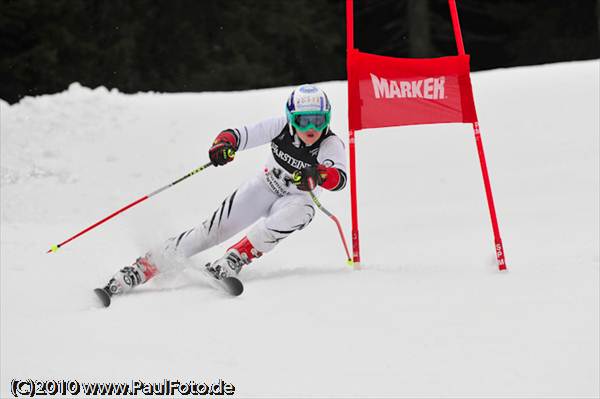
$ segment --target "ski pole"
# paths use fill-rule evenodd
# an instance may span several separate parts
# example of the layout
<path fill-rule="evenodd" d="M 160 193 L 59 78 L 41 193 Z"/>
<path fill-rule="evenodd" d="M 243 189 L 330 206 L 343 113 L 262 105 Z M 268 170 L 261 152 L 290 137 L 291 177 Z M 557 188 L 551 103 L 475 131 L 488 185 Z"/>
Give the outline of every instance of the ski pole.
<path fill-rule="evenodd" d="M 184 176 L 163 187 L 160 188 L 146 195 L 127 205 L 101 220 L 90 226 L 64 241 L 59 244 L 53 246 L 46 252 L 48 253 L 55 252 L 64 245 L 80 236 L 105 222 L 128 209 L 153 196 L 163 191 L 196 174 L 212 165 L 213 163 L 209 162 L 193 170 Z"/>
<path fill-rule="evenodd" d="M 348 249 L 344 234 L 339 221 L 335 215 L 334 215 L 325 208 L 314 194 L 312 191 L 308 191 L 311 197 L 316 206 L 332 220 L 334 221 L 337 226 L 346 254 L 347 258 L 347 262 L 348 266 L 353 266 L 353 262 Z"/>

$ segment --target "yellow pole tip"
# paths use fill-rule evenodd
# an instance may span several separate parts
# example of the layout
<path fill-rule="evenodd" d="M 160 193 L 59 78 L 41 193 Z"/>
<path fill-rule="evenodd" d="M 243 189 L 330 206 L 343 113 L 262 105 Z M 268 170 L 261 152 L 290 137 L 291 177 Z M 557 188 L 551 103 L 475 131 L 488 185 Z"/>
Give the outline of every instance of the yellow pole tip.
<path fill-rule="evenodd" d="M 349 258 L 346 262 L 348 266 L 353 266 L 353 261 L 350 259 Z"/>
<path fill-rule="evenodd" d="M 57 245 L 53 245 L 50 250 L 49 252 L 55 252 L 60 248 Z"/>

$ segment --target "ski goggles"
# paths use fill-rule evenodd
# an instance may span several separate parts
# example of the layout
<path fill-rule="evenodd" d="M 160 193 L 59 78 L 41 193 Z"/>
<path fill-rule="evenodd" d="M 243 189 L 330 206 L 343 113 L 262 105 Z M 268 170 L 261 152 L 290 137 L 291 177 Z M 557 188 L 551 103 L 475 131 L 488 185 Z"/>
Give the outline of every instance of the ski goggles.
<path fill-rule="evenodd" d="M 326 128 L 329 124 L 330 120 L 330 112 L 312 111 L 308 111 L 304 112 L 298 112 L 291 114 L 290 120 L 293 127 L 302 132 L 306 131 L 310 129 L 322 130 Z"/>

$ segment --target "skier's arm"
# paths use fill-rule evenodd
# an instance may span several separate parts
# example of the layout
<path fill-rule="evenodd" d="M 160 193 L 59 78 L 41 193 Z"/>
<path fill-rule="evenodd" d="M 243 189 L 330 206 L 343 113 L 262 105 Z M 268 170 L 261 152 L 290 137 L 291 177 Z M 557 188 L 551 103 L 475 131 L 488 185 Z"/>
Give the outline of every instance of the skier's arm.
<path fill-rule="evenodd" d="M 333 167 L 328 167 L 319 163 L 318 165 L 311 165 L 296 171 L 292 176 L 292 181 L 300 191 L 310 191 L 319 186 L 331 191 L 337 191 L 344 188 L 346 180 L 344 172 L 337 168 Z"/>
<path fill-rule="evenodd" d="M 293 182 L 297 188 L 303 191 L 309 191 L 314 189 L 318 185 L 330 191 L 338 191 L 343 189 L 346 184 L 346 168 L 344 144 L 337 136 L 333 135 L 323 141 L 317 158 L 318 164 L 314 166 L 308 166 L 294 173 L 293 178 Z"/>
<path fill-rule="evenodd" d="M 237 141 L 237 150 L 241 151 L 262 145 L 271 142 L 274 138 L 280 134 L 287 123 L 287 118 L 283 115 L 282 117 L 278 117 L 266 119 L 251 125 L 246 125 L 238 128 L 230 129 L 234 135 Z"/>
<path fill-rule="evenodd" d="M 322 180 L 320 184 L 323 188 L 332 191 L 337 191 L 341 190 L 345 187 L 347 179 L 346 172 L 346 163 L 345 148 L 344 144 L 339 137 L 332 135 L 323 141 L 317 159 L 318 163 L 317 170 Z"/>
<path fill-rule="evenodd" d="M 282 130 L 287 123 L 286 117 L 277 117 L 264 120 L 252 125 L 243 126 L 239 128 L 226 129 L 218 134 L 209 150 L 209 158 L 214 166 L 224 165 L 234 160 L 235 152 L 258 146 L 269 142 L 275 138 Z"/>

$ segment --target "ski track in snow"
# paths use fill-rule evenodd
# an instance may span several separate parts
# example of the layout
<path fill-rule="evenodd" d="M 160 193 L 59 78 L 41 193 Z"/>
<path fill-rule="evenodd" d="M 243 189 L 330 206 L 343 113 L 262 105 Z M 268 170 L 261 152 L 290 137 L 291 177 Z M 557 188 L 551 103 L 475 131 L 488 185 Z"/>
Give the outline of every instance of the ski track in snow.
<path fill-rule="evenodd" d="M 10 397 L 10 380 L 19 378 L 125 382 L 134 379 L 156 382 L 166 378 L 212 382 L 221 378 L 235 385 L 238 397 L 330 396 L 335 397 L 589 397 L 599 396 L 599 168 L 599 64 L 598 60 L 474 73 L 473 85 L 509 272 L 496 271 L 491 227 L 472 130 L 468 125 L 430 125 L 359 132 L 357 139 L 359 211 L 363 269 L 356 272 L 347 267 L 334 223 L 323 216 L 241 272 L 246 292 L 236 299 L 214 290 L 190 268 L 176 267 L 129 295 L 116 298 L 109 309 L 100 309 L 92 292 L 120 268 L 162 240 L 200 223 L 242 181 L 260 170 L 269 148 L 262 147 L 238 154 L 234 163 L 224 168 L 211 168 L 121 215 L 48 256 L 46 249 L 126 204 L 170 182 L 206 162 L 209 143 L 221 129 L 281 113 L 290 87 L 240 92 L 180 94 L 141 93 L 133 95 L 72 84 L 66 92 L 26 99 L 12 106 L 0 100 L 1 144 L 1 397 Z M 332 129 L 347 141 L 346 82 L 322 82 L 333 104 Z M 350 238 L 349 192 L 322 194 L 322 203 L 338 216 Z M 196 265 L 214 259 L 237 237 L 192 259 Z"/>

